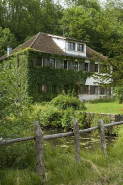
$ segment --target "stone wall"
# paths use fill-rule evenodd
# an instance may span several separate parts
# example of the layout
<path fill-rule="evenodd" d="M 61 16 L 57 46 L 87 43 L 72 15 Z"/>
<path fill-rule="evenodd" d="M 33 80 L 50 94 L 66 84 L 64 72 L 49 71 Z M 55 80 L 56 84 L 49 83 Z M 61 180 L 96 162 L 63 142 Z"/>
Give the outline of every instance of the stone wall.
<path fill-rule="evenodd" d="M 86 115 L 90 115 L 90 117 L 94 117 L 94 116 L 98 115 L 102 117 L 104 116 L 105 117 L 109 117 L 111 122 L 109 123 L 114 122 L 123 121 L 123 115 L 119 114 L 115 114 L 103 113 L 85 113 Z"/>

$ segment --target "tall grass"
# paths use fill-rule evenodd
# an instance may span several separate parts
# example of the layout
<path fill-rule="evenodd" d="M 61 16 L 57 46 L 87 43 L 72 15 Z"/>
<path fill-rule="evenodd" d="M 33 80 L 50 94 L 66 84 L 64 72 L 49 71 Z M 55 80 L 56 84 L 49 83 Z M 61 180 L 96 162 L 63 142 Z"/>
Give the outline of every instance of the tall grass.
<path fill-rule="evenodd" d="M 1 185 L 41 185 L 41 181 L 39 176 L 34 172 L 31 171 L 27 169 L 28 170 L 16 170 L 10 169 L 12 170 L 5 170 L 5 171 L 0 173 L 1 175 L 1 179 L 2 177 L 0 184 Z"/>
<path fill-rule="evenodd" d="M 84 148 L 81 144 L 81 162 L 79 163 L 75 161 L 74 146 L 69 146 L 71 147 L 66 146 L 66 139 L 61 139 L 61 144 L 56 146 L 51 142 L 45 141 L 44 146 L 44 155 L 45 177 L 44 182 L 41 182 L 40 177 L 36 174 L 35 169 L 34 160 L 31 165 L 31 160 L 27 168 L 19 170 L 15 168 L 5 169 L 0 169 L 0 185 L 37 185 L 41 184 L 50 185 L 104 185 L 123 185 L 123 179 L 122 175 L 123 171 L 123 149 L 122 145 L 123 141 L 123 126 L 119 132 L 120 138 L 115 141 L 114 146 L 108 146 L 107 148 L 108 152 L 108 156 L 105 156 L 101 150 L 99 144 L 93 145 L 89 148 Z M 25 160 L 25 164 L 29 162 Z"/>

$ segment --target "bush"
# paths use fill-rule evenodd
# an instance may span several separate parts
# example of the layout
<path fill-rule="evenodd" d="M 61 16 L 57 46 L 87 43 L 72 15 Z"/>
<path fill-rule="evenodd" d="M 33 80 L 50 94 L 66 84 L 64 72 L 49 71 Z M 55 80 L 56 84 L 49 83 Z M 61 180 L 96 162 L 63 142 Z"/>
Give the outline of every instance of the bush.
<path fill-rule="evenodd" d="M 39 120 L 41 125 L 45 127 L 51 127 L 56 128 L 61 127 L 61 120 L 63 115 L 63 111 L 58 109 L 57 107 L 52 106 L 47 103 L 45 106 L 41 106 L 41 107 L 38 112 L 38 120 Z"/>
<path fill-rule="evenodd" d="M 82 102 L 73 95 L 75 94 L 69 94 L 71 93 L 66 94 L 63 92 L 64 93 L 60 94 L 51 101 L 50 104 L 59 108 L 60 109 L 66 110 L 67 109 L 70 107 L 71 107 L 75 110 L 85 110 L 86 108 Z"/>
<path fill-rule="evenodd" d="M 69 108 L 66 110 L 65 110 L 62 120 L 62 127 L 66 130 L 72 129 L 73 127 L 73 118 L 75 117 L 75 113 L 73 108 L 69 107 L 71 108 Z"/>
<path fill-rule="evenodd" d="M 122 86 L 120 87 L 115 87 L 114 90 L 115 95 L 116 99 L 119 103 L 122 103 L 123 101 L 123 87 Z"/>

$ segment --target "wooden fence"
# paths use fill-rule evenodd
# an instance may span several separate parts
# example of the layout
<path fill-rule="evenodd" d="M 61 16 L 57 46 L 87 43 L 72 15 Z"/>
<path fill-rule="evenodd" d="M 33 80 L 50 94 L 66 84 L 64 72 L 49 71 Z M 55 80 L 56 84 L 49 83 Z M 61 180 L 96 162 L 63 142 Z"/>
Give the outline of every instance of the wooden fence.
<path fill-rule="evenodd" d="M 39 122 L 37 121 L 34 122 L 34 126 L 35 136 L 27 137 L 25 138 L 21 138 L 9 140 L 5 140 L 1 142 L 0 141 L 0 146 L 6 145 L 23 141 L 34 140 L 35 140 L 36 154 L 36 168 L 37 172 L 40 176 L 43 181 L 44 177 L 44 170 L 43 153 L 43 141 L 46 140 L 54 139 L 64 137 L 70 136 L 74 136 L 75 142 L 75 158 L 79 163 L 80 161 L 80 147 L 79 138 L 79 134 L 93 131 L 97 129 L 99 129 L 100 139 L 100 144 L 103 151 L 106 156 L 107 154 L 105 138 L 105 133 L 104 128 L 110 127 L 118 125 L 123 124 L 123 121 L 111 123 L 109 124 L 103 124 L 103 120 L 98 120 L 98 126 L 86 129 L 80 130 L 79 129 L 79 125 L 76 117 L 75 119 L 74 117 L 73 122 L 73 132 L 60 133 L 51 135 L 43 135 L 43 131 L 41 129 L 39 125 Z"/>

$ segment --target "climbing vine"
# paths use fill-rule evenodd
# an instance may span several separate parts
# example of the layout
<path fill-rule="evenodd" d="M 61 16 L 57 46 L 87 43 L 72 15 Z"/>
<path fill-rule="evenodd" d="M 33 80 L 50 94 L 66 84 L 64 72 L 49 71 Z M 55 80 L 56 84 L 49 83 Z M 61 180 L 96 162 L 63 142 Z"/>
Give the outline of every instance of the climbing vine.
<path fill-rule="evenodd" d="M 73 91 L 74 88 L 75 90 L 75 84 L 79 86 L 80 83 L 83 84 L 85 83 L 87 78 L 91 76 L 93 74 L 90 72 L 84 72 L 81 70 L 77 71 L 73 69 L 68 70 L 62 69 L 64 68 L 52 68 L 43 64 L 43 67 L 39 66 L 34 66 L 34 59 L 37 57 L 47 58 L 48 59 L 53 58 L 57 61 L 58 59 L 63 65 L 63 61 L 66 60 L 68 61 L 68 65 L 70 65 L 71 60 L 73 63 L 73 65 L 76 61 L 80 63 L 84 63 L 84 59 L 77 58 L 77 59 L 73 57 L 60 55 L 50 54 L 37 51 L 30 48 L 29 48 L 10 56 L 15 58 L 15 62 L 17 62 L 17 67 L 18 71 L 17 75 L 19 79 L 19 85 L 21 93 L 21 97 L 22 99 L 28 97 L 26 96 L 32 97 L 33 101 L 35 101 L 39 102 L 43 100 L 50 100 L 55 97 L 58 93 L 58 88 L 60 88 L 60 92 L 63 90 L 67 91 L 68 90 Z M 45 91 L 42 89 L 42 87 L 45 83 L 47 86 L 47 92 L 43 92 Z M 56 66 L 57 67 L 57 63 Z"/>

